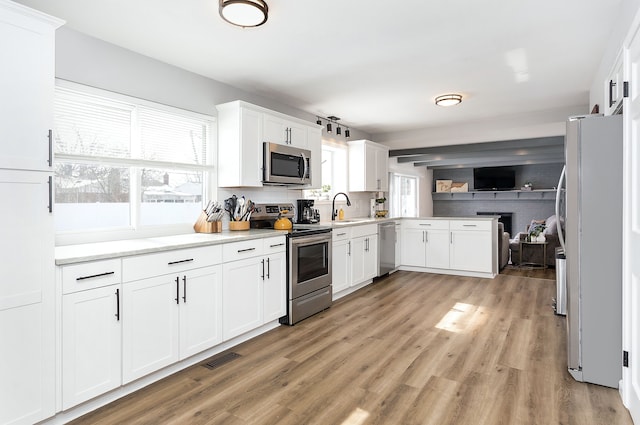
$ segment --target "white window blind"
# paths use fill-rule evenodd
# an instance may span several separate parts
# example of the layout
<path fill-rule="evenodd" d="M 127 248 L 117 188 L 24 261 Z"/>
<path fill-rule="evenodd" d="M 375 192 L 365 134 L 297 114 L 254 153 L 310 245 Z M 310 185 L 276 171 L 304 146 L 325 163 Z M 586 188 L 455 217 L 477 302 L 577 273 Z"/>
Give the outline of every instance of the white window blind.
<path fill-rule="evenodd" d="M 55 181 L 56 227 L 57 231 L 77 231 L 115 229 L 137 229 L 143 226 L 164 226 L 195 222 L 200 211 L 213 170 L 212 143 L 211 130 L 213 118 L 137 99 L 100 91 L 101 95 L 66 88 L 57 86 L 54 104 Z"/>

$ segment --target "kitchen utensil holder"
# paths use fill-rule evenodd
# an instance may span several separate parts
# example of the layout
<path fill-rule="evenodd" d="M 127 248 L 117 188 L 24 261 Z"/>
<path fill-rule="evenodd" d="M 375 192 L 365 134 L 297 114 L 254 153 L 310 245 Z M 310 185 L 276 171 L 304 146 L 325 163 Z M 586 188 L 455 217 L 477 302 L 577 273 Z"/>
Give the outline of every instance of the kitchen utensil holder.
<path fill-rule="evenodd" d="M 222 232 L 222 221 L 208 222 L 207 220 L 207 216 L 204 211 L 201 213 L 193 227 L 196 233 L 218 233 Z"/>
<path fill-rule="evenodd" d="M 229 224 L 229 230 L 236 231 L 245 230 L 249 230 L 250 226 L 250 222 L 248 221 L 230 221 Z"/>

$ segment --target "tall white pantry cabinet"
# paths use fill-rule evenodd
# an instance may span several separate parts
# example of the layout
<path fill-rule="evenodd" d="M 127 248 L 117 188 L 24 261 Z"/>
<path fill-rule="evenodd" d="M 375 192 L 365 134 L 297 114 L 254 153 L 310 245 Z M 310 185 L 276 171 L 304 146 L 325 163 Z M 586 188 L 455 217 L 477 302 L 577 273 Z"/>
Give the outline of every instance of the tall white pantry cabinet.
<path fill-rule="evenodd" d="M 51 134 L 53 113 L 55 30 L 64 22 L 7 0 L 0 0 L 0 249 L 2 279 L 0 286 L 0 424 L 32 424 L 55 414 L 55 340 L 54 235 L 52 205 L 52 181 Z"/>

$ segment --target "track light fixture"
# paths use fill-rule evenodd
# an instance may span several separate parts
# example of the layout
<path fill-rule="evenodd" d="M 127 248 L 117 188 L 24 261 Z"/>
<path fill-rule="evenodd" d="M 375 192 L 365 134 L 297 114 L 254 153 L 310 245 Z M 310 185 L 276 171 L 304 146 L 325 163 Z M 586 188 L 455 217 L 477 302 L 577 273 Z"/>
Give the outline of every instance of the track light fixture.
<path fill-rule="evenodd" d="M 323 124 L 323 120 L 327 121 L 326 128 L 327 133 L 333 133 L 333 126 L 336 126 L 335 130 L 335 134 L 341 136 L 343 135 L 342 128 L 344 127 L 339 124 L 340 118 L 335 116 L 331 116 L 324 118 L 326 117 L 317 116 L 316 124 L 321 125 Z M 344 135 L 345 138 L 350 138 L 350 129 L 344 125 L 345 130 Z"/>

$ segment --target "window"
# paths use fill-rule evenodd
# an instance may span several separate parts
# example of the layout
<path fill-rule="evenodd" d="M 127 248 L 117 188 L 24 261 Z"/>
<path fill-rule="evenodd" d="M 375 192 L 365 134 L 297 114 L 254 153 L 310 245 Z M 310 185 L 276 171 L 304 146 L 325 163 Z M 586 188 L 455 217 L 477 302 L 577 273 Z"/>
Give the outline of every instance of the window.
<path fill-rule="evenodd" d="M 418 217 L 418 178 L 414 176 L 403 175 L 399 174 L 391 173 L 390 184 L 390 212 L 391 216 L 414 217 Z"/>
<path fill-rule="evenodd" d="M 347 151 L 346 146 L 323 143 L 322 150 L 322 187 L 318 189 L 304 191 L 304 196 L 307 198 L 321 200 L 329 200 L 335 193 L 347 190 Z"/>
<path fill-rule="evenodd" d="M 145 101 L 91 89 L 68 88 L 56 87 L 54 108 L 55 118 L 54 142 L 55 150 L 55 176 L 56 230 L 78 232 L 87 230 L 126 229 L 133 231 L 145 226 L 163 226 L 195 222 L 201 209 L 205 192 L 212 183 L 213 160 L 212 137 L 213 118 Z"/>

